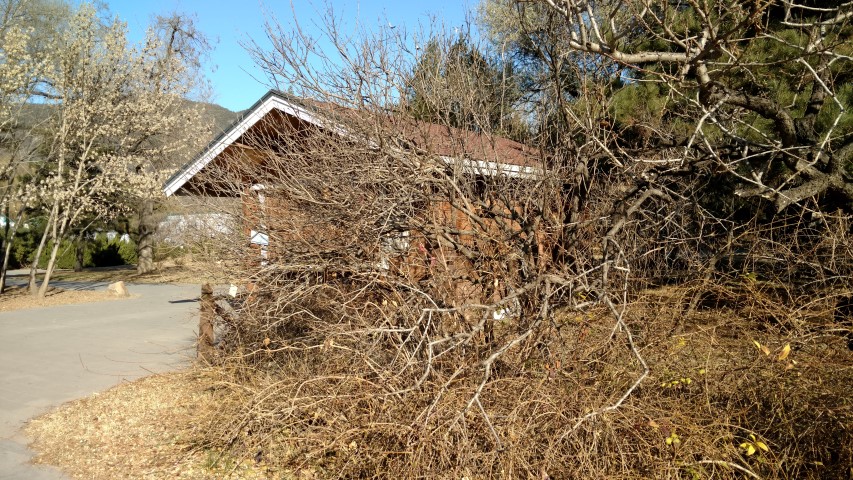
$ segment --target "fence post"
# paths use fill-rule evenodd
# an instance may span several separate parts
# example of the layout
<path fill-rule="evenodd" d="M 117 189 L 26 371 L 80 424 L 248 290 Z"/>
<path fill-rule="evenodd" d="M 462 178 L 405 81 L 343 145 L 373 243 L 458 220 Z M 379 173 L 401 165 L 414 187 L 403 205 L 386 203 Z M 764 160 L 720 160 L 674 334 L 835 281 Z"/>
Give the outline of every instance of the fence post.
<path fill-rule="evenodd" d="M 214 351 L 214 331 L 213 327 L 215 311 L 215 304 L 213 296 L 213 289 L 209 283 L 204 283 L 201 288 L 200 306 L 199 329 L 197 348 L 197 358 L 208 361 L 212 358 Z"/>

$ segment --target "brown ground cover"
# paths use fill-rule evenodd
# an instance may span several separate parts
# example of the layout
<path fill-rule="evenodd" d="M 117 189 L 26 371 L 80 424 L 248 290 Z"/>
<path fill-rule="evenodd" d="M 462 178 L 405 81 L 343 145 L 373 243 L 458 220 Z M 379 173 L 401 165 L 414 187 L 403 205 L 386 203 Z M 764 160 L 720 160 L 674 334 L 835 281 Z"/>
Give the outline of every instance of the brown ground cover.
<path fill-rule="evenodd" d="M 107 282 L 124 281 L 130 283 L 188 283 L 192 284 L 207 283 L 225 283 L 234 279 L 229 279 L 225 268 L 214 263 L 187 261 L 176 263 L 174 261 L 162 262 L 155 271 L 145 274 L 138 274 L 134 265 L 114 267 L 87 268 L 80 272 L 65 270 L 56 272 L 53 278 L 57 281 L 78 281 Z"/>
<path fill-rule="evenodd" d="M 108 283 L 123 281 L 129 283 L 159 284 L 166 283 L 178 283 L 199 284 L 203 283 L 222 284 L 239 281 L 228 277 L 225 268 L 214 264 L 200 262 L 184 261 L 178 262 L 164 262 L 153 272 L 141 275 L 136 272 L 136 267 L 131 265 L 115 267 L 88 268 L 78 272 L 67 270 L 56 271 L 52 278 L 54 282 L 66 281 Z M 43 299 L 28 294 L 25 288 L 12 286 L 0 295 L 0 312 L 5 311 L 105 301 L 121 300 L 122 298 L 111 294 L 104 289 L 100 291 L 89 291 L 67 290 L 59 288 L 51 288 Z M 131 298 L 135 297 L 131 289 Z M 39 275 L 39 281 L 43 277 Z"/>
<path fill-rule="evenodd" d="M 86 479 L 209 479 L 236 475 L 242 478 L 260 478 L 255 474 L 260 469 L 251 462 L 237 463 L 216 451 L 206 450 L 194 444 L 193 425 L 198 415 L 208 410 L 216 395 L 210 387 L 211 379 L 202 372 L 187 371 L 148 377 L 140 380 L 119 385 L 105 392 L 65 404 L 54 411 L 30 422 L 25 432 L 33 438 L 32 448 L 38 452 L 34 462 L 58 466 L 75 478 Z"/>
<path fill-rule="evenodd" d="M 26 288 L 20 287 L 9 287 L 0 297 L 0 312 L 34 308 L 50 307 L 64 305 L 96 302 L 121 300 L 135 297 L 119 297 L 106 291 L 85 291 L 52 289 L 42 298 L 30 295 Z"/>
<path fill-rule="evenodd" d="M 648 378 L 618 407 L 569 429 L 583 415 L 613 403 L 637 373 L 624 344 L 610 340 L 612 322 L 606 314 L 558 317 L 566 347 L 546 363 L 528 362 L 518 370 L 506 370 L 483 396 L 482 406 L 494 423 L 494 433 L 475 411 L 464 416 L 470 439 L 447 440 L 454 431 L 451 423 L 425 428 L 412 424 L 413 410 L 428 407 L 433 398 L 415 390 L 404 397 L 388 397 L 376 378 L 359 378 L 353 352 L 337 342 L 288 353 L 262 347 L 249 354 L 261 363 L 230 358 L 215 366 L 144 379 L 68 405 L 29 424 L 39 461 L 56 465 L 80 478 L 348 478 L 356 477 L 407 478 L 420 472 L 442 478 L 534 478 L 582 478 L 845 478 L 853 472 L 853 357 L 844 337 L 833 331 L 831 312 L 815 304 L 783 309 L 767 292 L 722 289 L 699 292 L 679 287 L 643 293 L 633 304 L 629 321 L 651 370 Z M 467 399 L 471 385 L 451 385 L 432 415 L 450 418 Z M 437 476 L 436 464 L 460 465 Z M 500 451 L 490 447 L 495 434 L 504 442 Z"/>

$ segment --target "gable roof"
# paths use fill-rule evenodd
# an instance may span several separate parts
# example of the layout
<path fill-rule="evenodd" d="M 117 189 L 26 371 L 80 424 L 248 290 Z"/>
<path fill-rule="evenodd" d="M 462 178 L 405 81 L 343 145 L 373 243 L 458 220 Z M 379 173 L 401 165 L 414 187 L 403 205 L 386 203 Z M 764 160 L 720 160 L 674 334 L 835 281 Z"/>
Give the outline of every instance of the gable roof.
<path fill-rule="evenodd" d="M 455 128 L 417 121 L 407 121 L 403 127 L 408 143 L 417 148 L 428 148 L 446 163 L 461 161 L 464 166 L 480 174 L 530 177 L 538 170 L 531 161 L 534 151 L 520 143 L 502 137 L 490 136 Z M 333 120 L 332 116 L 321 111 L 347 114 L 355 111 L 340 106 L 298 99 L 276 90 L 270 90 L 222 133 L 209 143 L 206 148 L 167 180 L 163 188 L 165 195 L 170 196 L 179 191 L 184 185 L 269 113 L 275 110 L 311 125 L 326 129 L 345 137 L 351 137 L 346 128 Z M 460 146 L 465 155 L 459 159 Z"/>

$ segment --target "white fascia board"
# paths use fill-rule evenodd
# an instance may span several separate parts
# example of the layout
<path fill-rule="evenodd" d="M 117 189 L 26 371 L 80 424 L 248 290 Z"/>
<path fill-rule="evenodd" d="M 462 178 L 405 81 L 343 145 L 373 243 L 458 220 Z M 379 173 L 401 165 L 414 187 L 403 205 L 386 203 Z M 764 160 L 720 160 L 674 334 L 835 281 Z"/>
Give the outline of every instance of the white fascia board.
<path fill-rule="evenodd" d="M 176 192 L 229 146 L 272 110 L 276 109 L 313 125 L 329 128 L 326 121 L 321 117 L 297 105 L 293 104 L 278 96 L 273 94 L 250 112 L 211 145 L 195 160 L 184 167 L 181 171 L 168 181 L 163 190 L 166 196 L 171 196 Z M 348 133 L 340 126 L 332 125 L 331 129 L 340 134 Z"/>
<path fill-rule="evenodd" d="M 541 169 L 535 167 L 496 162 L 444 156 L 440 156 L 440 159 L 448 165 L 461 164 L 464 170 L 472 173 L 487 176 L 492 176 L 503 175 L 514 178 L 530 179 L 542 175 Z"/>

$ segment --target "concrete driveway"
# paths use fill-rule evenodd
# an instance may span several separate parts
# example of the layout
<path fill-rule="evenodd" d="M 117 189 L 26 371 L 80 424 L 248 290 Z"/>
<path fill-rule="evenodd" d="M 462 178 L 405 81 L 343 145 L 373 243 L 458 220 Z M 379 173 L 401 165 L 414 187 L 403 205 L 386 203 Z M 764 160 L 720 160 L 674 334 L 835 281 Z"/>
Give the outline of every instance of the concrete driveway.
<path fill-rule="evenodd" d="M 131 294 L 140 296 L 132 299 L 24 310 L 0 313 L 0 479 L 51 480 L 68 478 L 55 469 L 30 465 L 32 453 L 26 448 L 27 440 L 19 431 L 26 421 L 68 401 L 87 396 L 122 382 L 186 365 L 194 355 L 199 291 L 199 286 L 129 284 L 128 288 Z M 58 282 L 56 286 L 73 289 L 103 289 L 107 284 L 65 283 Z"/>

